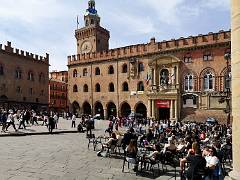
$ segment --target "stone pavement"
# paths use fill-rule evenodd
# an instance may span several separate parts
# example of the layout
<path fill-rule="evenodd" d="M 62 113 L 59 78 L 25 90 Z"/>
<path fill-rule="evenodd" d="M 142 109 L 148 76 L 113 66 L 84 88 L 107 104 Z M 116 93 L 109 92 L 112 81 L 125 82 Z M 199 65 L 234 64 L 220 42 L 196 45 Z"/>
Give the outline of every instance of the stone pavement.
<path fill-rule="evenodd" d="M 31 135 L 48 134 L 49 134 L 48 129 L 46 126 L 42 126 L 42 121 L 38 121 L 39 125 L 25 125 L 27 126 L 26 130 L 24 129 L 19 129 L 18 132 L 15 132 L 12 126 L 9 127 L 7 132 L 6 133 L 0 132 L 0 137 L 5 136 L 18 136 Z M 58 128 L 53 130 L 54 133 L 76 133 L 77 131 L 77 129 L 75 128 L 71 128 L 71 124 L 72 122 L 71 120 L 67 120 L 60 117 L 59 119 Z M 16 119 L 15 122 L 16 128 L 18 128 L 19 124 L 19 123 Z M 76 127 L 79 124 L 80 120 L 81 119 L 77 119 L 76 123 Z M 0 128 L 1 130 L 1 126 Z"/>
<path fill-rule="evenodd" d="M 33 136 L 17 136 L 0 138 L 1 147 L 0 156 L 0 180 L 108 180 L 124 180 L 128 179 L 131 180 L 150 179 L 142 176 L 136 176 L 134 172 L 126 167 L 126 172 L 122 174 L 122 165 L 123 161 L 122 159 L 105 157 L 98 157 L 92 147 L 88 150 L 87 146 L 88 142 L 84 133 L 70 133 L 64 134 L 43 135 Z M 104 134 L 107 125 L 107 121 L 97 121 L 95 125 L 96 129 L 94 132 L 97 135 Z M 170 174 L 161 176 L 154 179 L 175 179 L 171 177 L 174 173 L 170 172 Z M 63 123 L 66 125 L 58 128 L 65 129 L 69 129 L 70 121 Z M 44 127 L 40 127 L 36 126 L 35 129 L 40 128 L 45 131 Z"/>

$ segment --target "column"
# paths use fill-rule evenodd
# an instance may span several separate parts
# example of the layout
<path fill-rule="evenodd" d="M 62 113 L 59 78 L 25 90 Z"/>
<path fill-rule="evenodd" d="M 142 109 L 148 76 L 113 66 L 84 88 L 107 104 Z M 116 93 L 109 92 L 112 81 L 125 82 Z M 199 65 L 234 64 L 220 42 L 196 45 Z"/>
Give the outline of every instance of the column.
<path fill-rule="evenodd" d="M 152 104 L 151 102 L 152 106 L 152 117 L 155 118 L 155 103 L 154 105 L 155 101 L 156 100 L 152 100 Z"/>
<path fill-rule="evenodd" d="M 147 113 L 147 117 L 151 117 L 152 116 L 151 113 L 151 100 L 149 98 L 148 100 Z"/>
<path fill-rule="evenodd" d="M 171 100 L 170 103 L 170 120 L 173 120 L 173 100 Z"/>
<path fill-rule="evenodd" d="M 107 112 L 107 109 L 104 109 L 104 119 L 107 120 L 107 114 L 108 116 Z"/>
<path fill-rule="evenodd" d="M 240 146 L 240 130 L 239 126 L 240 118 L 240 93 L 239 89 L 240 79 L 240 70 L 239 72 L 240 66 L 240 1 L 238 0 L 232 0 L 231 9 L 231 51 L 232 57 L 231 61 L 232 85 L 232 114 L 233 118 L 232 129 L 232 133 L 233 155 L 233 171 L 228 175 L 233 179 L 239 180 L 240 178 L 240 156 L 239 152 Z"/>
<path fill-rule="evenodd" d="M 175 120 L 178 120 L 178 109 L 177 100 L 178 99 L 174 100 L 175 104 L 175 110 L 174 108 L 175 112 L 174 111 L 175 114 Z"/>

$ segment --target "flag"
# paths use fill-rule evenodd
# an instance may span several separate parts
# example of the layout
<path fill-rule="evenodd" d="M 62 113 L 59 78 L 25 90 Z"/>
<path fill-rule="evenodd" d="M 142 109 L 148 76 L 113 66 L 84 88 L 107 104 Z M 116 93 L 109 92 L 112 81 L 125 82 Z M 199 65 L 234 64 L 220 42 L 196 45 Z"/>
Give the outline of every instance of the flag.
<path fill-rule="evenodd" d="M 152 79 L 150 74 L 148 73 L 146 76 L 145 81 L 148 86 L 149 81 Z"/>
<path fill-rule="evenodd" d="M 77 17 L 77 28 L 78 30 L 79 23 L 78 14 Z"/>

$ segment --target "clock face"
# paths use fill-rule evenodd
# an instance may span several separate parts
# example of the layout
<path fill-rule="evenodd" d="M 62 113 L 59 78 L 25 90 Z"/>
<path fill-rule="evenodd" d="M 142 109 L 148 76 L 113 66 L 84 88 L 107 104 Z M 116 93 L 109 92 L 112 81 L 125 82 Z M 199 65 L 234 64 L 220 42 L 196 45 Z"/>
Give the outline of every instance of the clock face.
<path fill-rule="evenodd" d="M 92 48 L 92 45 L 90 41 L 84 41 L 81 46 L 81 52 L 83 53 L 87 53 L 91 52 Z"/>

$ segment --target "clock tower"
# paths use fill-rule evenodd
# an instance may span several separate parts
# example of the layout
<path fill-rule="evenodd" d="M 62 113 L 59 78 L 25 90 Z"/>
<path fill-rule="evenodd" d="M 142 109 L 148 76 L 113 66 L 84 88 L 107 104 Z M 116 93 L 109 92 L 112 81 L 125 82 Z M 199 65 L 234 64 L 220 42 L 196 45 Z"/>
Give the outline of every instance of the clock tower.
<path fill-rule="evenodd" d="M 88 4 L 88 8 L 84 16 L 84 22 L 85 26 L 75 31 L 75 35 L 77 42 L 77 53 L 80 54 L 88 53 L 93 52 L 98 52 L 106 50 L 110 49 L 109 48 L 109 41 L 110 35 L 109 31 L 100 26 L 100 18 L 97 13 L 97 11 L 95 8 L 95 1 L 93 0 L 89 0 Z"/>

